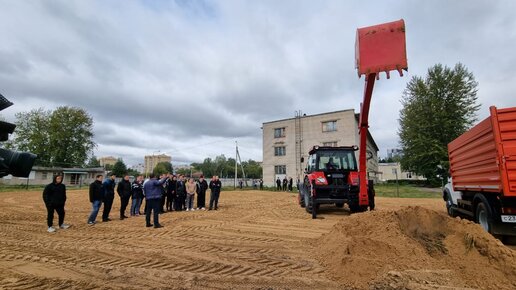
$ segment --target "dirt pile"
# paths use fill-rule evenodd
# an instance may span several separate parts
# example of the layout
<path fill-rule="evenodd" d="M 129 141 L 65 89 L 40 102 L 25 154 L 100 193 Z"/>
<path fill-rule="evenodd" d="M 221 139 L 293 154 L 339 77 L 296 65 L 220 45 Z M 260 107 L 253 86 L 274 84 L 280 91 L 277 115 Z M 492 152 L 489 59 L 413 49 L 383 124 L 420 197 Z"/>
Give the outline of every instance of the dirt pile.
<path fill-rule="evenodd" d="M 394 211 L 379 211 L 356 214 L 336 224 L 332 230 L 314 242 L 314 256 L 327 267 L 329 274 L 335 279 L 350 287 L 380 289 L 425 289 L 448 288 L 516 289 L 516 251 L 509 249 L 496 239 L 482 230 L 479 226 L 469 221 L 451 218 L 442 213 L 420 207 L 409 207 Z"/>

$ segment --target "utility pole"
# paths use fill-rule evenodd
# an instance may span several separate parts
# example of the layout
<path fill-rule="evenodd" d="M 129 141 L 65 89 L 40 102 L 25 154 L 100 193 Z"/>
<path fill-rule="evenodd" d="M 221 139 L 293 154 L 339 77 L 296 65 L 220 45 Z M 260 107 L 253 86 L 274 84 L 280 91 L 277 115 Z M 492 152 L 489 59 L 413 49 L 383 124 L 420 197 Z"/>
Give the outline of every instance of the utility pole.
<path fill-rule="evenodd" d="M 396 178 L 396 185 L 397 193 L 397 197 L 399 197 L 399 188 L 398 177 L 398 173 L 397 168 L 393 168 L 393 173 L 395 174 Z"/>
<path fill-rule="evenodd" d="M 240 161 L 241 168 L 242 170 L 243 178 L 245 182 L 245 186 L 247 187 L 248 186 L 245 173 L 243 166 L 238 149 L 238 144 L 236 147 L 236 158 L 239 162 Z M 235 168 L 235 174 L 237 171 L 237 166 Z M 237 160 L 236 163 L 237 164 Z M 236 174 L 235 175 L 236 177 Z"/>
<path fill-rule="evenodd" d="M 235 141 L 236 147 L 235 164 L 235 169 L 234 186 L 235 190 L 237 186 L 237 173 L 238 175 L 237 171 L 238 165 L 237 167 L 238 162 L 237 164 L 238 150 L 238 146 L 237 141 Z"/>

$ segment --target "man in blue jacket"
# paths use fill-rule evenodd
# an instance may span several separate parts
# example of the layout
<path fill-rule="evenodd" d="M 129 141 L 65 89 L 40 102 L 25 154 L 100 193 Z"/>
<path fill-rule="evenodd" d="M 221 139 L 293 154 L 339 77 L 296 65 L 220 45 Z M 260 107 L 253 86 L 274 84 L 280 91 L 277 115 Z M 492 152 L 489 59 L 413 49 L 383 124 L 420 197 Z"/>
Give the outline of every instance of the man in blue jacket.
<path fill-rule="evenodd" d="M 162 192 L 163 184 L 169 179 L 165 174 L 159 181 L 154 174 L 150 174 L 150 180 L 144 184 L 144 189 L 147 207 L 146 208 L 146 227 L 150 227 L 159 228 L 163 227 L 159 222 L 159 215 L 161 208 L 161 204 Z M 150 223 L 150 219 L 151 211 L 153 211 L 153 219 L 154 225 Z"/>
<path fill-rule="evenodd" d="M 103 210 L 102 221 L 105 222 L 111 221 L 110 217 L 109 219 L 109 214 L 111 210 L 114 198 L 115 181 L 116 175 L 112 173 L 107 176 L 111 176 L 103 182 L 103 191 L 104 189 L 103 200 L 104 206 Z"/>

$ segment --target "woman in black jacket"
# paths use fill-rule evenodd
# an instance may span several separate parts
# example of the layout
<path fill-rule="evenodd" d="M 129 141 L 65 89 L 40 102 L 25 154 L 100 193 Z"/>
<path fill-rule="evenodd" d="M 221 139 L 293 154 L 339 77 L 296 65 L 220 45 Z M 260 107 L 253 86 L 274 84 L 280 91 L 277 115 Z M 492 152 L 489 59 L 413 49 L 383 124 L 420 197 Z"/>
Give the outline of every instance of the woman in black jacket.
<path fill-rule="evenodd" d="M 53 226 L 54 211 L 56 211 L 58 215 L 59 223 L 59 228 L 66 229 L 71 226 L 64 224 L 65 212 L 64 208 L 66 200 L 66 188 L 62 181 L 63 175 L 55 175 L 52 183 L 48 184 L 45 188 L 43 192 L 43 198 L 45 205 L 47 209 L 47 218 L 48 232 L 52 233 L 57 230 Z"/>

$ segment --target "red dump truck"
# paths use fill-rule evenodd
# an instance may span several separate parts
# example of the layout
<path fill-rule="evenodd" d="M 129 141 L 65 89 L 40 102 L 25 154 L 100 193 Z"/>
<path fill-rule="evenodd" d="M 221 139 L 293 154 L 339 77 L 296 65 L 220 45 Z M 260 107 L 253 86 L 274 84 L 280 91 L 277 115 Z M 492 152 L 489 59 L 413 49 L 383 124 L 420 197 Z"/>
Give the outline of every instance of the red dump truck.
<path fill-rule="evenodd" d="M 486 230 L 494 235 L 505 236 L 516 236 L 516 107 L 499 109 L 493 106 L 490 109 L 490 116 L 448 144 L 451 178 L 443 190 L 443 195 L 449 215 L 466 217 L 474 220 Z"/>

